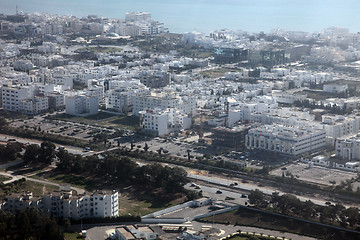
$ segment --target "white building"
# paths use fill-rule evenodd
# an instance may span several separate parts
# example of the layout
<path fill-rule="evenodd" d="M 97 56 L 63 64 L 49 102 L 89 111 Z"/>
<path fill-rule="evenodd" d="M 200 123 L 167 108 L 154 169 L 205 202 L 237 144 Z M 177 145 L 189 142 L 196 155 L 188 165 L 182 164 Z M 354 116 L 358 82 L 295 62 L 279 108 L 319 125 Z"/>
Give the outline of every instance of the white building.
<path fill-rule="evenodd" d="M 327 139 L 328 144 L 334 146 L 335 140 L 342 137 L 350 135 L 356 134 L 359 132 L 360 128 L 360 117 L 356 116 L 347 116 L 347 117 L 340 115 L 332 115 L 328 114 L 322 116 L 322 124 L 325 131 L 326 131 Z"/>
<path fill-rule="evenodd" d="M 7 86 L 3 86 L 2 89 L 2 105 L 4 110 L 19 112 L 21 108 L 20 107 L 20 101 L 26 99 L 28 99 L 32 97 L 32 93 L 28 86 L 13 86 L 15 87 Z"/>
<path fill-rule="evenodd" d="M 348 137 L 337 138 L 335 143 L 336 155 L 344 159 L 349 160 L 360 160 L 360 136 L 358 133 L 357 135 L 353 135 Z"/>
<path fill-rule="evenodd" d="M 182 96 L 182 97 L 172 94 L 158 95 L 154 94 L 152 95 L 142 95 L 134 96 L 133 101 L 133 114 L 138 116 L 140 111 L 144 111 L 145 110 L 158 108 L 163 110 L 169 108 L 174 108 L 186 114 L 191 114 L 196 115 L 196 99 L 191 96 Z"/>
<path fill-rule="evenodd" d="M 0 204 L 0 209 L 4 211 L 15 213 L 19 209 L 26 209 L 26 207 L 33 207 L 44 212 L 45 214 L 54 215 L 57 217 L 71 218 L 76 219 L 97 217 L 100 218 L 118 216 L 119 211 L 118 204 L 119 201 L 118 196 L 118 192 L 114 191 L 110 192 L 95 192 L 90 195 L 85 195 L 73 196 L 71 192 L 65 192 L 54 192 L 48 195 L 42 197 L 34 198 L 33 197 L 32 193 L 28 193 L 20 195 L 13 195 L 6 197 L 5 201 Z"/>
<path fill-rule="evenodd" d="M 90 115 L 98 113 L 99 106 L 99 102 L 97 97 L 93 96 L 87 96 L 83 94 L 78 94 L 80 95 L 69 95 L 65 97 L 65 106 L 66 114 L 79 116 Z"/>
<path fill-rule="evenodd" d="M 143 21 L 150 20 L 151 18 L 151 14 L 146 12 L 129 12 L 125 14 L 125 21 L 131 21 L 129 22 L 139 21 Z"/>
<path fill-rule="evenodd" d="M 38 95 L 31 99 L 24 99 L 20 101 L 19 102 L 19 109 L 21 113 L 33 115 L 44 113 L 48 111 L 49 110 L 48 97 L 43 95 Z"/>
<path fill-rule="evenodd" d="M 335 93 L 339 93 L 346 92 L 348 89 L 348 85 L 346 84 L 340 85 L 342 84 L 324 84 L 323 86 L 323 90 L 324 92 Z"/>
<path fill-rule="evenodd" d="M 324 130 L 319 130 L 314 128 L 308 127 L 291 126 L 276 124 L 271 125 L 264 125 L 258 128 L 250 129 L 248 133 L 245 138 L 245 143 L 248 148 L 259 149 L 291 155 L 295 156 L 304 153 L 312 151 L 326 146 L 326 134 Z"/>
<path fill-rule="evenodd" d="M 191 117 L 185 114 L 172 108 L 169 108 L 165 110 L 156 109 L 154 110 L 148 110 L 139 112 L 140 116 L 140 126 L 143 131 L 159 136 L 163 136 L 168 134 L 172 132 L 177 132 L 185 129 L 189 129 L 191 126 Z"/>
<path fill-rule="evenodd" d="M 56 110 L 60 110 L 65 109 L 65 95 L 61 93 L 57 92 L 53 91 L 55 92 L 48 92 L 44 94 L 48 97 L 48 101 L 49 109 Z"/>

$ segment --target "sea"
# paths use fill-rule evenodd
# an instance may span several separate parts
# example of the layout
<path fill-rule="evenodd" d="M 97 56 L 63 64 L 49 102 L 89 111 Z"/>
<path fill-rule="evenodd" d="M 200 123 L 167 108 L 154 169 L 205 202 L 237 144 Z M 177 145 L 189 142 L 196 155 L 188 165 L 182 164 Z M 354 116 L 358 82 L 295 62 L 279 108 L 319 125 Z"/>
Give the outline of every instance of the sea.
<path fill-rule="evenodd" d="M 360 0 L 14 0 L 0 0 L 0 13 L 14 14 L 18 5 L 18 10 L 26 13 L 37 12 L 41 13 L 45 12 L 53 14 L 66 15 L 73 15 L 79 17 L 90 15 L 97 15 L 112 18 L 124 18 L 126 12 L 139 11 L 151 12 L 153 19 L 163 22 L 170 32 L 181 33 L 195 31 L 207 34 L 212 31 L 224 29 L 241 30 L 253 33 L 262 31 L 266 33 L 276 29 L 280 29 L 296 31 L 317 32 L 331 26 L 347 28 L 354 33 L 360 32 Z"/>

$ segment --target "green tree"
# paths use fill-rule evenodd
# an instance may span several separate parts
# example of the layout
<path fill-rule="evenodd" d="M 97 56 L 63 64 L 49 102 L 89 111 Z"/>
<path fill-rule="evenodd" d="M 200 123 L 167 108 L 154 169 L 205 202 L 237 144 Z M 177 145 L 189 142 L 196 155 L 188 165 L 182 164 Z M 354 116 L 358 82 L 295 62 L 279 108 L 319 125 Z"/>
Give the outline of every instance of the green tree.
<path fill-rule="evenodd" d="M 40 150 L 39 157 L 38 156 L 39 161 L 43 163 L 50 164 L 53 159 L 55 156 L 55 150 L 56 146 L 52 143 L 48 141 L 44 141 L 46 142 L 42 142 L 40 146 Z"/>
<path fill-rule="evenodd" d="M 257 189 L 253 190 L 251 190 L 249 196 L 248 194 L 249 203 L 259 207 L 266 207 L 268 203 L 267 202 L 266 197 L 264 193 Z"/>
<path fill-rule="evenodd" d="M 40 153 L 40 146 L 37 144 L 31 144 L 26 147 L 23 157 L 23 159 L 26 164 L 36 162 L 38 161 L 38 157 Z"/>

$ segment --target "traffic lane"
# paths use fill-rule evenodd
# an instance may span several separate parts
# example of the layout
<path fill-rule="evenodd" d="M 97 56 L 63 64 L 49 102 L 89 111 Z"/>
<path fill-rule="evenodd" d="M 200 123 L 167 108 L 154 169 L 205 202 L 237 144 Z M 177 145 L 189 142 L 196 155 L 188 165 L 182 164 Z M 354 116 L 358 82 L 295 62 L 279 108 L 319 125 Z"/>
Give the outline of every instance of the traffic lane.
<path fill-rule="evenodd" d="M 220 187 L 220 188 L 213 187 L 200 184 L 197 184 L 202 188 L 197 190 L 202 192 L 203 196 L 212 198 L 212 199 L 216 201 L 217 200 L 230 201 L 228 202 L 244 205 L 248 201 L 248 197 L 242 197 L 248 195 L 244 192 L 236 192 L 226 189 Z M 221 190 L 221 193 L 217 192 Z M 228 198 L 233 198 L 231 199 L 226 199 Z"/>
<path fill-rule="evenodd" d="M 240 183 L 232 188 L 237 189 L 241 189 L 249 191 L 258 189 L 259 190 L 268 195 L 272 195 L 274 192 L 278 192 L 280 195 L 287 194 L 287 193 L 278 190 L 273 188 L 267 187 L 262 187 L 248 183 Z M 197 175 L 189 173 L 188 172 L 188 177 L 195 179 L 203 180 L 204 181 L 221 185 L 228 187 L 231 185 L 229 184 L 235 181 L 214 177 L 209 177 L 201 175 Z M 302 196 L 300 195 L 292 194 L 294 195 L 302 201 L 307 201 L 309 200 L 318 205 L 320 205 L 325 206 L 327 201 L 315 198 Z"/>

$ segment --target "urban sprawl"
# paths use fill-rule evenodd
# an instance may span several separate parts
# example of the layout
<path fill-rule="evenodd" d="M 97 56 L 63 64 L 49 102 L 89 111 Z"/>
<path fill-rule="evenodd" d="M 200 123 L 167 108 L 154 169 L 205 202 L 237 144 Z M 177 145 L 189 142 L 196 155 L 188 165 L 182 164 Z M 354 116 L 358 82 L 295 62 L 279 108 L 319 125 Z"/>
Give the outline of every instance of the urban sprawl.
<path fill-rule="evenodd" d="M 0 207 L 3 221 L 5 212 L 12 214 L 15 227 L 24 228 L 19 211 L 32 217 L 30 209 L 38 209 L 44 218 L 52 215 L 60 226 L 59 234 L 77 232 L 86 239 L 233 239 L 346 239 L 360 239 L 360 201 L 360 34 L 338 27 L 330 27 L 315 33 L 275 29 L 269 33 L 254 33 L 223 29 L 206 34 L 195 32 L 176 34 L 145 12 L 128 12 L 123 19 L 113 19 L 92 15 L 81 17 L 19 12 L 13 15 L 0 14 L 0 118 L 0 176 L 1 180 Z M 32 234 L 1 223 L 4 235 L 26 240 Z M 279 223 L 270 226 L 265 216 Z"/>

